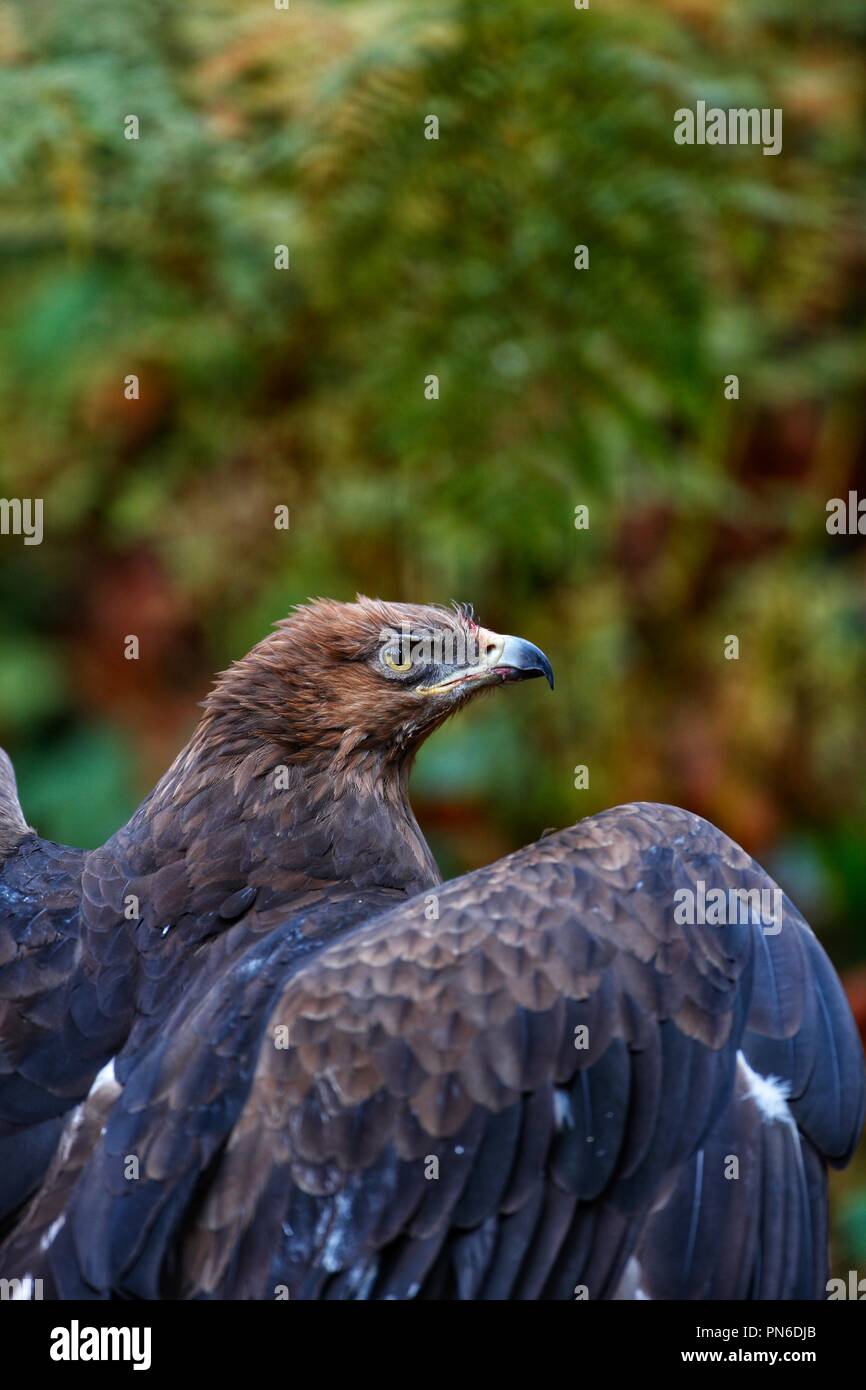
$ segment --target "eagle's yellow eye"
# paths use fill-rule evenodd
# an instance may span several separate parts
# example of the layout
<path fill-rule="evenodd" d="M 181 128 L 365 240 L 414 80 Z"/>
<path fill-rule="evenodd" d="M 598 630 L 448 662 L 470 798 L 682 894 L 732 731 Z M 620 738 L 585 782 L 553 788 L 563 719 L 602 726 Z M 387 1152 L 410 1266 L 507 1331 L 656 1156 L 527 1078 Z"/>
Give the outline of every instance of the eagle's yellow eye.
<path fill-rule="evenodd" d="M 389 649 L 384 652 L 384 660 L 387 666 L 393 671 L 397 673 L 404 673 L 411 669 L 412 661 L 410 654 L 404 662 L 399 661 L 400 652 L 397 650 Z"/>

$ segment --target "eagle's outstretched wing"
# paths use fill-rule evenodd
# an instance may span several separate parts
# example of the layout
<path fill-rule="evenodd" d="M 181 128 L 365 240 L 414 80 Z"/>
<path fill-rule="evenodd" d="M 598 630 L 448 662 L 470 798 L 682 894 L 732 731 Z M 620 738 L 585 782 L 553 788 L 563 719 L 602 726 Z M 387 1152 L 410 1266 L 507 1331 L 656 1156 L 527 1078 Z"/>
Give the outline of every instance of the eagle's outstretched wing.
<path fill-rule="evenodd" d="M 69 995 L 78 933 L 78 882 L 85 852 L 41 839 L 26 825 L 18 800 L 13 769 L 6 753 L 0 748 L 0 1018 L 0 1222 L 36 1187 L 51 1157 L 76 1085 L 76 1057 L 88 1051 L 88 1041 L 80 1031 L 80 1000 Z M 87 1094 L 86 1074 L 80 1094 Z M 97 1023 L 98 1015 L 90 1020 L 91 1030 Z"/>
<path fill-rule="evenodd" d="M 839 982 L 808 927 L 787 899 L 779 933 L 769 934 L 758 919 L 717 927 L 679 923 L 674 894 L 682 888 L 776 889 L 758 865 L 718 830 L 685 810 L 634 804 L 604 813 L 382 915 L 298 966 L 282 966 L 279 929 L 233 965 L 204 996 L 168 1020 L 157 1047 L 122 1061 L 124 1085 L 105 1077 L 65 1138 L 66 1151 L 0 1255 L 3 1272 L 38 1273 L 62 1296 L 369 1298 L 524 1298 L 635 1295 L 675 1296 L 683 1269 L 735 1235 L 729 1227 L 739 1211 L 738 1296 L 811 1296 L 819 1292 L 826 1258 L 821 1213 L 825 1160 L 843 1162 L 859 1136 L 865 1102 L 862 1052 Z M 738 1179 L 718 1175 L 733 1154 L 741 1162 Z M 768 1056 L 783 1086 L 757 1074 Z M 804 1195 L 820 1200 L 810 1225 Z"/>

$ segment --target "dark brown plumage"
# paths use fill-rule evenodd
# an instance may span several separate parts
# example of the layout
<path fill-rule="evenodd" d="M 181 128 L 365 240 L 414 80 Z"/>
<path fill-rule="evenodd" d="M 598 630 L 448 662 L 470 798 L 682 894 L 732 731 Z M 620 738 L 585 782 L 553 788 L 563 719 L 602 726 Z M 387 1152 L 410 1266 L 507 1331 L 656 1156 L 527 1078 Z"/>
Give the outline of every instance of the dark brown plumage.
<path fill-rule="evenodd" d="M 7 839 L 0 888 L 0 1129 L 0 1277 L 40 1279 L 58 1297 L 455 1298 L 687 1297 L 820 1297 L 826 1275 L 826 1162 L 845 1162 L 861 1131 L 864 1101 L 863 1057 L 840 985 L 813 934 L 787 899 L 778 933 L 750 919 L 720 928 L 677 923 L 673 896 L 685 887 L 775 889 L 762 869 L 719 831 L 685 810 L 648 804 L 617 807 L 444 886 L 408 804 L 407 777 L 416 746 L 479 687 L 550 671 L 536 647 L 481 630 L 467 612 L 360 602 L 306 606 L 218 680 L 193 739 L 126 827 L 92 854 L 50 845 L 26 830 L 7 777 L 0 789 Z M 743 1161 L 733 1182 L 724 1169 L 732 1153 Z"/>

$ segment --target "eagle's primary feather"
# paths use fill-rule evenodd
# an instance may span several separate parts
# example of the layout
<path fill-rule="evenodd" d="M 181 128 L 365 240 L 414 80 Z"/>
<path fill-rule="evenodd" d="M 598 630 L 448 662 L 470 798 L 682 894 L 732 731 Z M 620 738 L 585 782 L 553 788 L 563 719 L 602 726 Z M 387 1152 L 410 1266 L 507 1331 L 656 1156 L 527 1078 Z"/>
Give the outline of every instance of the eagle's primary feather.
<path fill-rule="evenodd" d="M 674 909 L 682 890 L 779 891 L 759 866 L 720 831 L 686 810 L 643 803 L 617 807 L 444 885 L 408 803 L 408 775 L 416 747 L 479 688 L 551 671 L 537 647 L 481 629 L 470 611 L 359 601 L 306 604 L 217 681 L 192 740 L 125 828 L 89 854 L 41 840 L 25 824 L 7 759 L 0 775 L 0 1277 L 42 1279 L 46 1295 L 64 1298 L 820 1298 L 826 1278 L 826 1164 L 846 1162 L 859 1136 L 864 1112 L 864 1056 L 837 976 L 809 927 L 786 897 L 771 931 L 755 914 L 718 926 L 688 924 Z"/>

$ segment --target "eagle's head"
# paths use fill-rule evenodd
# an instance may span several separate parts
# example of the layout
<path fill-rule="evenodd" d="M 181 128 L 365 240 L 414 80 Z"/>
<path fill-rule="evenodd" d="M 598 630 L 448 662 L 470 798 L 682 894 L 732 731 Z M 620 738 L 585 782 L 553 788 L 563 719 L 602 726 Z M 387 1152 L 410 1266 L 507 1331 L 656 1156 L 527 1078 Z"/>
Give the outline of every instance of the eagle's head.
<path fill-rule="evenodd" d="M 479 626 L 470 608 L 390 603 L 359 596 L 354 604 L 319 599 L 298 607 L 272 633 L 221 676 L 205 705 L 214 715 L 228 716 L 237 730 L 240 721 L 254 734 L 277 743 L 287 758 L 332 762 L 338 771 L 351 764 L 405 762 L 430 733 L 475 693 L 495 685 L 542 676 L 553 686 L 553 672 L 545 654 L 523 638 L 501 635 Z"/>

